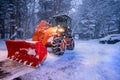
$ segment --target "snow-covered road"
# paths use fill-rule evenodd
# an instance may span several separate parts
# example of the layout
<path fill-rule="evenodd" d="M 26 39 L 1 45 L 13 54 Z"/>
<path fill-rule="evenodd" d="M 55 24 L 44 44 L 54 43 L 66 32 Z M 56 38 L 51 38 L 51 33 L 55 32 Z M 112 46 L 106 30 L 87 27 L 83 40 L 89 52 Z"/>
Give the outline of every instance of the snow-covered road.
<path fill-rule="evenodd" d="M 120 43 L 115 44 L 113 45 L 103 44 L 99 44 L 97 40 L 93 40 L 89 41 L 76 41 L 76 45 L 74 50 L 72 51 L 66 51 L 65 54 L 59 57 L 55 56 L 51 54 L 49 54 L 47 58 L 41 67 L 37 69 L 31 73 L 21 76 L 22 80 L 120 80 Z M 0 53 L 1 55 L 1 51 L 3 52 L 1 49 Z"/>
<path fill-rule="evenodd" d="M 51 54 L 47 57 L 47 59 L 41 67 L 33 72 L 29 74 L 27 74 L 21 77 L 25 80 L 120 80 L 120 47 L 120 43 L 118 43 L 114 45 L 109 45 L 105 44 L 105 45 L 97 43 L 99 42 L 97 41 L 93 40 L 95 41 L 76 41 L 76 46 L 74 51 L 66 51 L 64 55 L 59 57 L 57 57 Z"/>

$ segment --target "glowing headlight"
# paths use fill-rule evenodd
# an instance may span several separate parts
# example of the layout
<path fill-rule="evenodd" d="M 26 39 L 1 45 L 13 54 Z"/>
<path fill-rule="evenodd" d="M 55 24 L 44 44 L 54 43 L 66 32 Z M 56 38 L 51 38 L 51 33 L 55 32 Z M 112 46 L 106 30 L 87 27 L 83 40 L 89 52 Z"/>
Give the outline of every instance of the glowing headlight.
<path fill-rule="evenodd" d="M 61 28 L 57 30 L 60 32 L 64 32 L 64 30 L 65 29 Z"/>

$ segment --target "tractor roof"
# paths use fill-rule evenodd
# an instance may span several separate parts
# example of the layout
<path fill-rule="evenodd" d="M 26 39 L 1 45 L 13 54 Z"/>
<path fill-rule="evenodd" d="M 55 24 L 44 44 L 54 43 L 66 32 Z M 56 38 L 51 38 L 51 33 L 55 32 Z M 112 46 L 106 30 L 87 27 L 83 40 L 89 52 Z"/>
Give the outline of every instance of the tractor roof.
<path fill-rule="evenodd" d="M 72 20 L 71 19 L 68 15 L 56 15 L 52 18 L 56 18 L 63 17 L 68 20 L 68 19 Z"/>

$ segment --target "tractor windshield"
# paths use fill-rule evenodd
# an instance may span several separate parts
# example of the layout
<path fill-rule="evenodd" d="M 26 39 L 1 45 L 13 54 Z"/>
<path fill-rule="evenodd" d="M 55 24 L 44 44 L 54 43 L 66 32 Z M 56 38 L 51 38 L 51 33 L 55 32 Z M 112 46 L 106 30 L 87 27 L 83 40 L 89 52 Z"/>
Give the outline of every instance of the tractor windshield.
<path fill-rule="evenodd" d="M 65 16 L 61 15 L 63 16 L 59 16 L 53 17 L 51 21 L 50 22 L 52 26 L 56 26 L 59 25 L 63 27 L 71 27 L 71 19 L 68 17 L 64 15 Z"/>

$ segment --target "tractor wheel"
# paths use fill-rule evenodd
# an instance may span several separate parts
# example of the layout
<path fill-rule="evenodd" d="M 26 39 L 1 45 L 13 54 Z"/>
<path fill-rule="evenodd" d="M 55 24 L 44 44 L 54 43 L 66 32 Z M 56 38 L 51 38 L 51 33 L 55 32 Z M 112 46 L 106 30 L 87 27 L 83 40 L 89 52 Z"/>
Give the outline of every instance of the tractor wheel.
<path fill-rule="evenodd" d="M 56 37 L 58 38 L 55 38 L 52 44 L 52 50 L 55 55 L 63 55 L 65 50 L 65 44 L 64 40 L 60 37 Z"/>
<path fill-rule="evenodd" d="M 67 50 L 73 50 L 75 45 L 74 40 L 71 38 L 69 42 L 69 45 L 67 46 Z"/>

